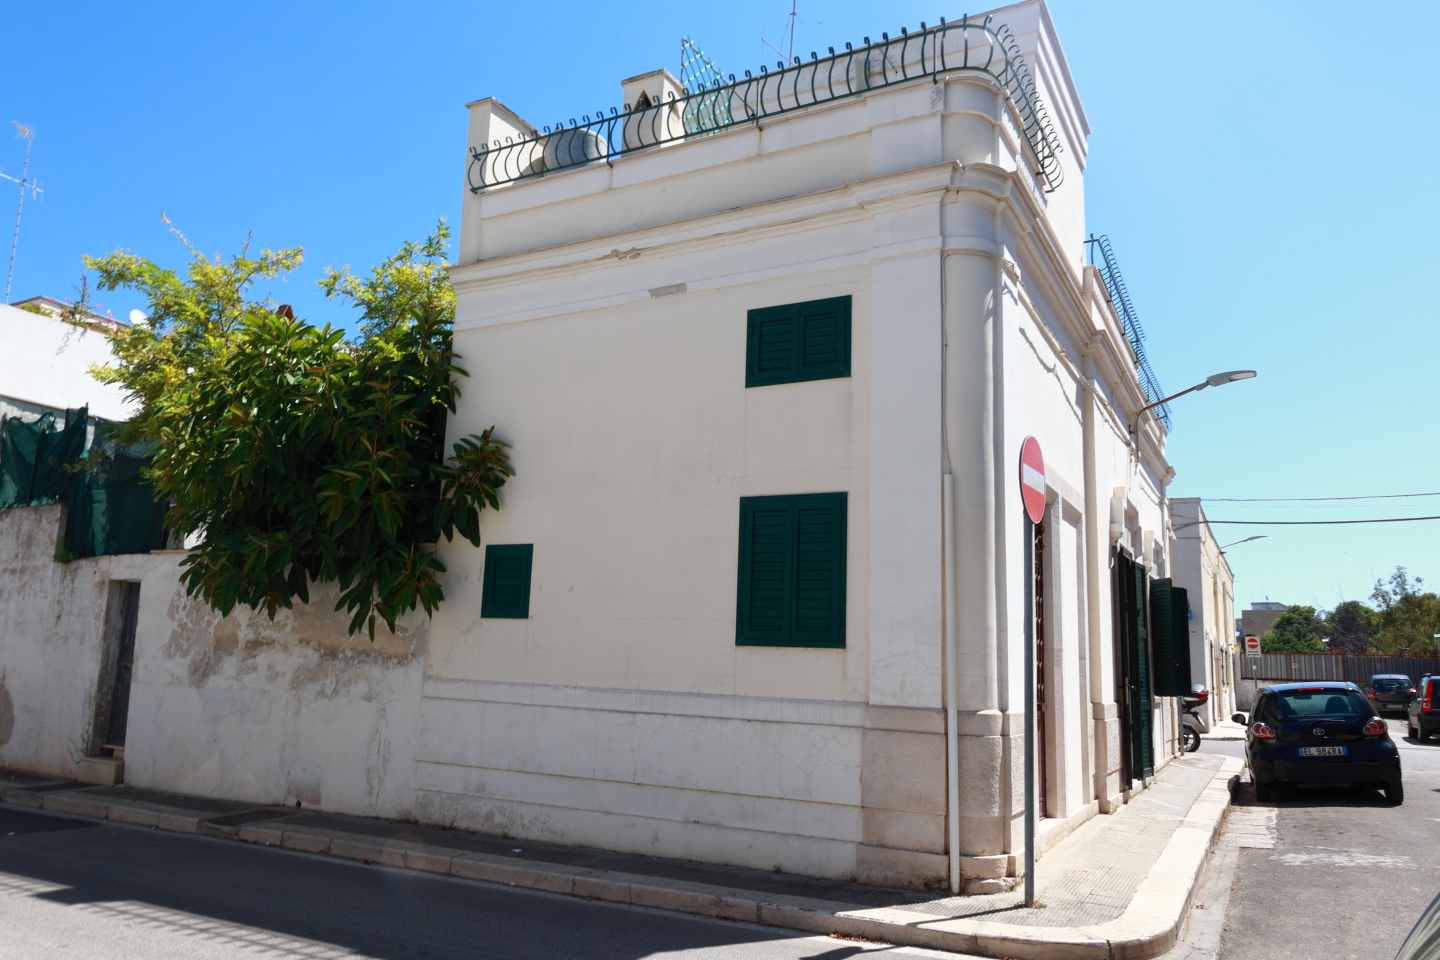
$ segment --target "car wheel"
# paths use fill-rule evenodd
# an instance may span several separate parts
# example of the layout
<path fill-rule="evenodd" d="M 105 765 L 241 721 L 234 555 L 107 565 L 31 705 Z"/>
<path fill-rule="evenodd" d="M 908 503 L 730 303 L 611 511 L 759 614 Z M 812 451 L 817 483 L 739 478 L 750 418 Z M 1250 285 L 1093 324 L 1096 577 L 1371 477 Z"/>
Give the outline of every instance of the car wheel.
<path fill-rule="evenodd" d="M 1388 784 L 1383 788 L 1388 802 L 1392 805 L 1402 805 L 1404 798 L 1403 783 Z"/>
<path fill-rule="evenodd" d="M 1272 799 L 1272 785 L 1266 782 L 1257 780 L 1254 782 L 1256 798 L 1258 802 L 1270 802 Z"/>

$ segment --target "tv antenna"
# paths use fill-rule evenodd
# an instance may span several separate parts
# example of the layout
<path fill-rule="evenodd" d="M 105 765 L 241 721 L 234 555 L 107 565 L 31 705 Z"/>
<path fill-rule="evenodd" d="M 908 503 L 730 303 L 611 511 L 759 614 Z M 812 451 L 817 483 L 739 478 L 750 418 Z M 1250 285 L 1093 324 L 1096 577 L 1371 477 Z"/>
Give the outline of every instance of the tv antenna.
<path fill-rule="evenodd" d="M 27 189 L 31 191 L 32 197 L 37 198 L 44 190 L 28 177 L 28 171 L 34 132 L 17 122 L 11 121 L 18 131 L 17 136 L 26 139 L 27 143 L 22 176 L 18 179 L 0 172 L 0 177 L 17 184 L 19 189 L 16 218 L 3 303 L 9 303 L 15 263 L 24 197 Z"/>
<path fill-rule="evenodd" d="M 792 10 L 789 16 L 789 23 L 786 31 L 788 35 L 788 53 L 781 50 L 762 36 L 762 43 L 770 47 L 777 55 L 785 56 L 785 62 L 787 66 L 794 62 L 793 50 L 794 45 L 796 20 L 798 16 L 797 4 L 799 0 L 792 0 Z"/>

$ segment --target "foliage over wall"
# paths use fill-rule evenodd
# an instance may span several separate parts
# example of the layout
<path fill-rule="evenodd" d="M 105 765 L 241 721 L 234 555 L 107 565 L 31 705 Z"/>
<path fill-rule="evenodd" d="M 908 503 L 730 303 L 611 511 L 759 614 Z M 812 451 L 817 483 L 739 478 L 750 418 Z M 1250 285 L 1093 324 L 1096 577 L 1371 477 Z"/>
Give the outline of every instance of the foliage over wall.
<path fill-rule="evenodd" d="M 1437 651 L 1435 634 L 1440 633 L 1440 595 L 1424 589 L 1423 577 L 1410 577 L 1404 567 L 1398 567 L 1386 581 L 1377 579 L 1371 598 L 1374 608 L 1357 601 L 1343 601 L 1330 611 L 1317 611 L 1314 607 L 1295 605 L 1287 607 L 1261 639 L 1263 652 L 1338 652 L 1408 656 L 1434 656 Z"/>
<path fill-rule="evenodd" d="M 479 513 L 498 506 L 497 491 L 512 474 L 506 446 L 491 429 L 443 449 L 446 414 L 454 411 L 461 371 L 450 348 L 455 298 L 442 262 L 449 231 L 443 222 L 422 244 L 409 243 L 363 278 L 331 270 L 321 284 L 327 295 L 362 310 L 361 337 L 350 343 L 342 331 L 297 319 L 290 307 L 248 297 L 252 284 L 284 275 L 301 264 L 304 251 L 295 248 L 208 258 L 183 239 L 191 258 L 183 274 L 123 251 L 84 260 L 98 274 L 100 289 L 136 289 L 149 300 L 148 318 L 114 337 L 115 365 L 94 371 L 102 381 L 121 384 L 139 404 L 139 413 L 119 429 L 120 443 L 152 445 L 151 479 L 171 503 L 168 526 L 199 542 L 182 561 L 185 588 L 224 614 L 240 603 L 270 613 L 309 599 L 309 583 L 338 581 L 352 635 L 367 625 L 373 639 L 377 615 L 393 630 L 398 616 L 419 606 L 432 614 L 444 597 L 432 544 L 457 533 L 479 546 Z"/>

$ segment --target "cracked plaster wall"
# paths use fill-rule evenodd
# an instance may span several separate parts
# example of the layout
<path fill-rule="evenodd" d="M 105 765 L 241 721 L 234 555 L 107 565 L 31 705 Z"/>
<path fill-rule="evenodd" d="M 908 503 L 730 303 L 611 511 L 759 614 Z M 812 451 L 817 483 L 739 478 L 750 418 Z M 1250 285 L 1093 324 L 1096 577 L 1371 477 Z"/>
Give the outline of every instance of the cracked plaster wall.
<path fill-rule="evenodd" d="M 160 555 L 142 585 L 126 757 L 126 780 L 137 785 L 271 804 L 301 803 L 337 812 L 390 817 L 411 816 L 414 742 L 429 624 L 421 614 L 402 617 L 394 634 L 378 624 L 373 644 L 366 632 L 347 637 L 348 615 L 332 611 L 337 594 L 334 583 L 311 588 L 312 603 L 278 612 L 273 622 L 263 613 L 241 607 L 227 618 L 183 594 L 177 552 Z"/>
<path fill-rule="evenodd" d="M 126 782 L 141 786 L 261 803 L 303 803 L 341 812 L 405 818 L 412 813 L 413 762 L 428 625 L 422 615 L 403 617 L 393 634 L 379 626 L 374 644 L 364 635 L 345 637 L 346 615 L 333 613 L 334 585 L 312 589 L 313 604 L 278 613 L 275 622 L 243 608 L 225 619 L 201 603 L 187 599 L 179 582 L 179 551 L 55 563 L 52 556 L 64 509 L 56 505 L 0 510 L 0 687 L 12 705 L 9 737 L 0 737 L 0 766 L 73 777 L 77 759 L 98 752 L 104 710 L 107 607 L 113 580 L 142 583 L 126 747 Z"/>

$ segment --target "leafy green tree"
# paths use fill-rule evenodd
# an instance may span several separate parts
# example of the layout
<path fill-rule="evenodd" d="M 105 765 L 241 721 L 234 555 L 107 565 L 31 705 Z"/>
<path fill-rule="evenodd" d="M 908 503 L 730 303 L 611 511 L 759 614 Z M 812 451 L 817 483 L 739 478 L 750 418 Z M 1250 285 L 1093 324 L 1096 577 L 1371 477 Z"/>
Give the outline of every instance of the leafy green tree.
<path fill-rule="evenodd" d="M 446 236 L 443 224 L 424 244 L 410 244 L 362 281 L 332 273 L 322 284 L 328 294 L 362 307 L 366 326 L 360 343 L 346 343 L 343 332 L 295 318 L 290 308 L 246 296 L 253 282 L 281 275 L 301 263 L 302 250 L 208 259 L 193 249 L 186 277 L 124 252 L 87 260 L 105 290 L 123 287 L 144 292 L 150 303 L 149 319 L 117 337 L 115 365 L 100 375 L 122 385 L 140 404 L 140 413 L 126 425 L 127 440 L 153 444 L 151 478 L 171 503 L 171 530 L 200 537 L 182 563 L 186 590 L 227 615 L 239 603 L 274 614 L 297 599 L 308 603 L 310 583 L 338 582 L 352 635 L 366 625 L 373 640 L 377 615 L 393 630 L 398 616 L 421 605 L 430 614 L 443 599 L 433 543 L 458 533 L 479 546 L 479 513 L 498 506 L 498 490 L 512 474 L 505 443 L 494 438 L 494 428 L 458 441 L 447 458 L 443 448 L 446 415 L 455 409 L 460 371 L 450 346 L 454 299 L 444 274 L 432 268 Z"/>
<path fill-rule="evenodd" d="M 432 309 L 447 328 L 454 322 L 455 295 L 445 266 L 445 252 L 451 231 L 442 218 L 432 235 L 422 242 L 406 241 L 398 252 L 373 268 L 367 277 L 356 277 L 347 266 L 338 271 L 329 267 L 320 285 L 327 296 L 348 302 L 361 310 L 360 330 L 364 347 L 390 352 L 409 326 L 416 309 Z"/>
<path fill-rule="evenodd" d="M 1436 642 L 1433 635 L 1440 632 L 1440 596 L 1424 589 L 1423 577 L 1411 578 L 1404 567 L 1398 566 L 1387 581 L 1377 580 L 1372 597 L 1377 606 L 1374 648 L 1381 653 L 1392 655 L 1430 656 L 1436 653 Z"/>
<path fill-rule="evenodd" d="M 1323 653 L 1327 649 L 1323 641 L 1328 634 L 1326 623 L 1313 606 L 1291 605 L 1275 621 L 1271 630 L 1261 636 L 1262 652 L 1290 652 Z"/>
<path fill-rule="evenodd" d="M 1329 632 L 1329 648 L 1353 654 L 1364 654 L 1370 651 L 1376 632 L 1376 614 L 1374 610 L 1359 601 L 1350 600 L 1340 603 L 1325 616 L 1325 625 Z"/>

